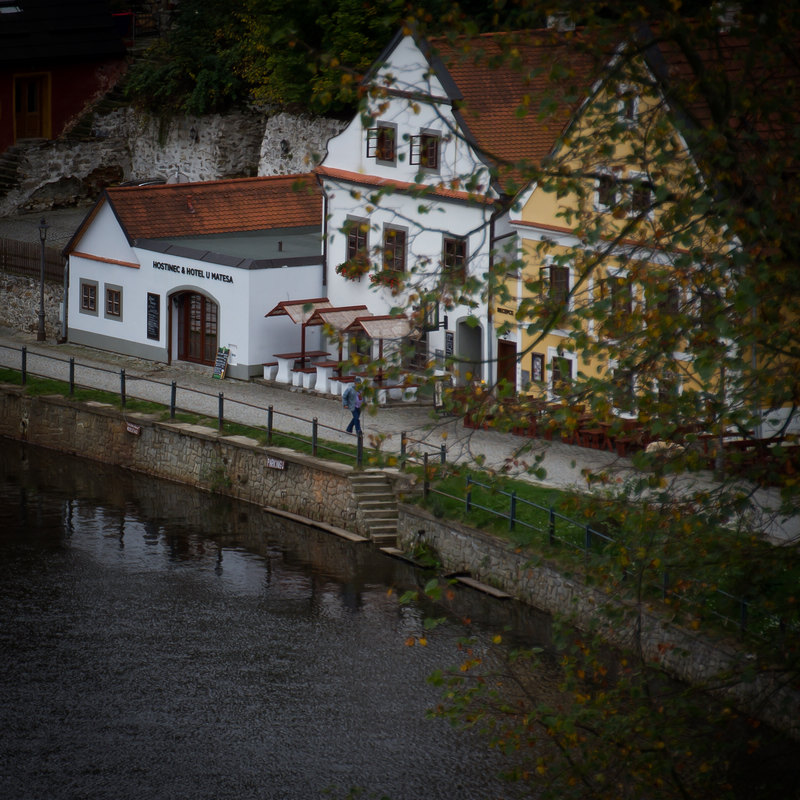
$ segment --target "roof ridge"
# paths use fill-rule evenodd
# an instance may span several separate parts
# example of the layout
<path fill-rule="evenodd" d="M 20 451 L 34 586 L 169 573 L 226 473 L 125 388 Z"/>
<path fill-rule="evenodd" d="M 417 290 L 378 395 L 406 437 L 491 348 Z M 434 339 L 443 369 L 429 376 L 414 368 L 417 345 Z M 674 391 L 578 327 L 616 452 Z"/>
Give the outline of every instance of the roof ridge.
<path fill-rule="evenodd" d="M 174 183 L 152 184 L 145 186 L 117 186 L 107 187 L 107 192 L 126 192 L 130 190 L 141 192 L 145 190 L 168 190 L 172 189 L 182 191 L 199 187 L 210 188 L 222 185 L 240 185 L 244 183 L 271 182 L 306 179 L 313 181 L 315 175 L 311 172 L 305 173 L 295 173 L 289 174 L 216 179 L 208 181 L 203 180 L 184 183 Z"/>

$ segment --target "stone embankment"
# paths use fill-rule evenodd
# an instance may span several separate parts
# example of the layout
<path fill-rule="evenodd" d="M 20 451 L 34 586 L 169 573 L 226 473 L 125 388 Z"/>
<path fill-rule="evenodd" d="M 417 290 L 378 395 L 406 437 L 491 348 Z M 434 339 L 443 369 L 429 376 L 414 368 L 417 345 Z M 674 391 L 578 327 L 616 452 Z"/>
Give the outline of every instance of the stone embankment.
<path fill-rule="evenodd" d="M 376 526 L 375 509 L 362 503 L 353 481 L 354 468 L 277 448 L 263 447 L 251 439 L 220 434 L 204 427 L 159 421 L 148 415 L 124 413 L 108 405 L 76 402 L 62 397 L 29 397 L 20 387 L 0 385 L 0 436 L 26 442 L 120 466 L 250 502 L 370 539 Z M 531 563 L 531 558 L 500 539 L 454 522 L 441 520 L 421 509 L 401 502 L 397 507 L 397 546 L 408 553 L 421 543 L 436 554 L 445 574 L 465 573 L 539 609 L 567 617 L 580 629 L 596 629 L 612 644 L 628 649 L 640 649 L 645 658 L 659 661 L 669 673 L 686 682 L 704 686 L 754 658 L 735 643 L 716 640 L 673 624 L 655 609 L 641 608 L 636 625 L 610 624 L 603 610 L 611 600 L 605 593 L 547 563 Z M 730 690 L 737 705 L 796 739 L 800 739 L 800 694 L 784 683 L 779 673 L 759 672 L 750 683 L 739 683 Z M 412 482 L 399 472 L 385 472 L 400 500 L 414 488 Z M 375 543 L 386 544 L 381 518 Z"/>

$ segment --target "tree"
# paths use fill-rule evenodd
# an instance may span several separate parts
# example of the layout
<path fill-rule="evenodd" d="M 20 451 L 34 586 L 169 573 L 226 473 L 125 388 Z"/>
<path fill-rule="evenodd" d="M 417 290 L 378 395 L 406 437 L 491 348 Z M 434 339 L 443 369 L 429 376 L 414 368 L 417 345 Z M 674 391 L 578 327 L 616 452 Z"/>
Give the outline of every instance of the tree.
<path fill-rule="evenodd" d="M 740 661 L 703 687 L 674 689 L 665 682 L 666 655 L 640 637 L 631 640 L 631 667 L 611 676 L 597 641 L 589 635 L 565 648 L 563 683 L 573 701 L 558 708 L 531 699 L 530 658 L 520 658 L 497 694 L 498 678 L 479 670 L 486 660 L 471 653 L 448 686 L 445 707 L 467 724 L 486 719 L 495 728 L 497 742 L 534 753 L 522 777 L 560 797 L 735 797 L 736 771 L 765 741 L 754 717 L 733 728 L 731 692 L 760 675 L 775 674 L 775 685 L 798 685 L 796 510 L 798 506 L 797 428 L 800 285 L 798 242 L 797 145 L 798 11 L 788 3 L 748 7 L 723 18 L 717 5 L 645 2 L 576 5 L 577 30 L 567 24 L 540 37 L 553 45 L 547 66 L 526 61 L 524 32 L 488 40 L 453 27 L 431 45 L 452 75 L 466 62 L 516 67 L 532 85 L 515 108 L 523 130 L 533 137 L 568 108 L 555 145 L 543 158 L 522 162 L 483 148 L 481 159 L 492 178 L 506 178 L 505 210 L 517 213 L 520 251 L 498 257 L 480 285 L 459 286 L 477 302 L 513 307 L 513 320 L 497 324 L 498 331 L 517 334 L 522 359 L 545 345 L 555 351 L 546 368 L 559 376 L 546 387 L 546 400 L 561 400 L 546 412 L 567 430 L 579 424 L 579 413 L 609 422 L 612 437 L 623 437 L 626 416 L 661 446 L 635 455 L 636 473 L 591 475 L 603 490 L 574 500 L 574 510 L 615 533 L 613 540 L 585 576 L 603 586 L 611 602 L 597 614 L 635 631 L 648 607 L 657 606 L 679 624 L 718 635 L 707 611 L 720 601 L 717 588 L 761 604 L 764 614 L 754 621 Z M 505 403 L 513 388 L 527 393 L 536 387 L 499 385 L 487 394 L 467 391 L 451 395 L 450 408 L 467 414 L 484 401 L 496 425 L 510 427 L 534 402 L 524 397 Z M 439 284 L 416 283 L 412 272 L 396 298 L 400 307 L 412 297 L 452 298 L 444 273 Z M 472 173 L 448 177 L 447 187 L 423 175 L 418 191 L 421 202 L 457 184 L 480 192 Z M 365 115 L 372 125 L 375 105 L 399 96 L 394 82 L 365 88 Z M 798 790 L 796 769 L 780 787 L 752 785 L 751 797 Z M 550 6 L 532 1 L 516 6 L 517 20 L 541 19 Z M 371 207 L 389 206 L 394 187 L 369 192 Z M 475 132 L 480 109 L 463 102 L 457 109 Z M 722 699 L 711 715 L 709 693 Z M 511 680 L 520 696 L 506 694 Z"/>

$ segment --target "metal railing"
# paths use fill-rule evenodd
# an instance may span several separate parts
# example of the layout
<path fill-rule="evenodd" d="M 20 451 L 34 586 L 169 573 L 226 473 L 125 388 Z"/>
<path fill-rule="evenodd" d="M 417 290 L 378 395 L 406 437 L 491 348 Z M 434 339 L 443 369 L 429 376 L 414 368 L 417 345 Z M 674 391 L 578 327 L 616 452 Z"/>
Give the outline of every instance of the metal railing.
<path fill-rule="evenodd" d="M 550 546 L 565 546 L 581 553 L 587 563 L 593 558 L 607 561 L 608 557 L 604 550 L 618 541 L 613 535 L 561 514 L 551 506 L 543 506 L 518 496 L 515 491 L 508 492 L 476 480 L 471 476 L 467 476 L 463 495 L 455 495 L 433 486 L 430 478 L 435 469 L 429 468 L 426 454 L 424 461 L 423 493 L 426 497 L 433 494 L 463 503 L 466 513 L 481 511 L 493 517 L 506 520 L 510 533 L 520 528 L 540 534 Z M 750 635 L 782 646 L 788 634 L 797 635 L 797 625 L 790 626 L 784 619 L 766 609 L 759 603 L 718 588 L 702 591 L 700 599 L 689 594 L 690 587 L 706 587 L 714 583 L 683 575 L 673 574 L 666 568 L 657 573 L 658 579 L 647 582 L 644 586 L 651 596 L 672 603 L 677 600 L 690 606 L 699 617 L 714 617 L 727 628 L 733 627 L 742 635 Z M 473 491 L 474 487 L 508 500 L 504 509 L 493 508 L 477 501 Z M 623 583 L 635 576 L 632 570 L 623 569 L 620 578 Z"/>
<path fill-rule="evenodd" d="M 327 430 L 343 433 L 342 429 L 319 422 L 318 418 L 309 419 L 276 409 L 272 404 L 266 407 L 238 399 L 226 398 L 222 391 L 214 394 L 197 389 L 178 386 L 176 381 L 168 383 L 138 376 L 130 376 L 123 367 L 118 371 L 92 365 L 76 363 L 75 357 L 64 359 L 37 353 L 35 357 L 66 364 L 68 371 L 66 381 L 69 387 L 69 395 L 73 396 L 76 388 L 97 389 L 96 385 L 76 382 L 76 367 L 118 377 L 118 388 L 112 393 L 117 394 L 124 410 L 129 398 L 157 403 L 169 409 L 170 420 L 179 412 L 195 414 L 211 418 L 216 417 L 217 429 L 222 432 L 226 422 L 245 425 L 265 432 L 267 443 L 272 444 L 274 437 L 278 435 L 310 446 L 312 455 L 317 456 L 322 452 L 335 453 L 347 459 L 353 459 L 357 467 L 362 467 L 367 457 L 379 461 L 381 453 L 378 449 L 365 447 L 363 433 L 357 434 L 354 454 L 351 450 L 338 448 L 331 443 L 320 438 L 320 430 Z M 21 385 L 26 385 L 29 374 L 60 381 L 43 373 L 32 372 L 28 364 L 27 347 L 16 348 L 3 345 L 3 349 L 20 352 Z M 253 409 L 263 416 L 263 425 L 237 421 L 235 414 L 226 414 L 230 406 Z M 131 393 L 130 389 L 132 384 L 149 384 L 158 387 L 158 391 L 169 388 L 169 398 L 152 398 L 141 392 Z M 205 410 L 186 406 L 180 407 L 177 402 L 178 390 L 187 394 L 205 398 Z M 298 433 L 275 426 L 277 417 L 294 420 L 308 426 L 308 434 Z"/>

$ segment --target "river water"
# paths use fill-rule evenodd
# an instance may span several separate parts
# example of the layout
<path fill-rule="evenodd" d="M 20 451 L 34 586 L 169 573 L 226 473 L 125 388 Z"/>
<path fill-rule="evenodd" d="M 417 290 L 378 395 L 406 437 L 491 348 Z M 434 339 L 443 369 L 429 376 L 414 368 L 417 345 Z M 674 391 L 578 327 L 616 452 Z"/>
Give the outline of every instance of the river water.
<path fill-rule="evenodd" d="M 337 798 L 360 786 L 363 798 L 387 795 L 394 800 L 514 797 L 512 789 L 495 776 L 505 762 L 476 738 L 424 714 L 439 696 L 424 680 L 434 669 L 457 663 L 456 641 L 464 632 L 459 616 L 472 619 L 471 632 L 485 637 L 509 624 L 532 643 L 547 638 L 547 618 L 517 604 L 495 601 L 466 588 L 457 592 L 453 616 L 430 637 L 428 647 L 406 645 L 408 637 L 421 636 L 429 608 L 399 604 L 397 595 L 427 579 L 404 563 L 357 544 L 268 515 L 257 508 L 64 455 L 0 440 L 0 796 L 3 800 L 208 799 L 220 800 Z"/>

